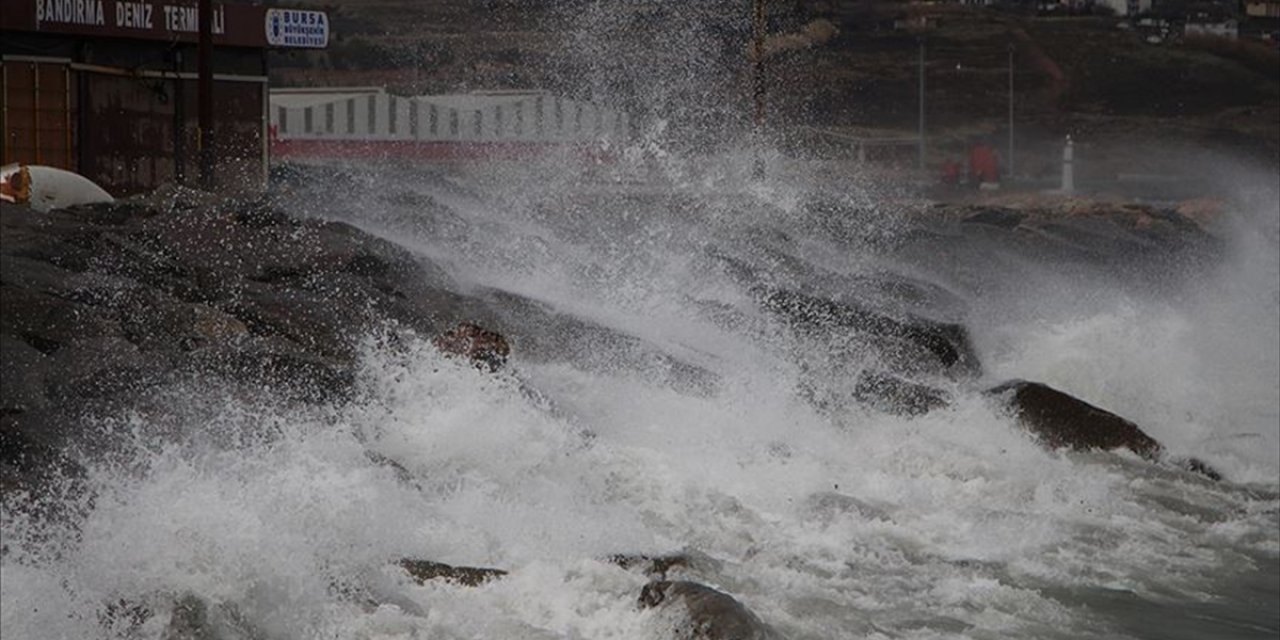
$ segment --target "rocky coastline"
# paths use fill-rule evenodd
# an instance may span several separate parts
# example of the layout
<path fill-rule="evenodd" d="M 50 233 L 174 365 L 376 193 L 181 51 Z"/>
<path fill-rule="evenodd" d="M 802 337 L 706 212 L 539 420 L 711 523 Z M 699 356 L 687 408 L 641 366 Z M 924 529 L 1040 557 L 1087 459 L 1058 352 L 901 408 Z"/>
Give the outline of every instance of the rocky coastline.
<path fill-rule="evenodd" d="M 263 197 L 219 202 L 182 194 L 43 212 L 7 205 L 0 209 L 0 438 L 0 489 L 6 501 L 30 500 L 57 480 L 76 477 L 97 435 L 80 431 L 85 422 L 133 407 L 152 388 L 206 376 L 266 386 L 297 403 L 339 402 L 351 389 L 362 341 L 372 337 L 390 346 L 405 333 L 434 338 L 435 346 L 494 372 L 525 346 L 545 351 L 575 336 L 607 336 L 593 344 L 635 353 L 634 341 L 583 321 L 540 310 L 536 304 L 505 292 L 464 291 L 430 260 L 348 224 L 288 216 Z M 759 306 L 796 329 L 813 335 L 856 334 L 887 354 L 908 354 L 897 369 L 866 373 L 849 393 L 872 409 L 911 417 L 947 406 L 947 392 L 931 383 L 940 379 L 978 384 L 983 370 L 964 327 L 780 287 L 755 287 Z M 654 558 L 620 555 L 607 560 L 653 579 L 637 597 L 638 606 L 677 616 L 673 638 L 777 638 L 776 632 L 730 595 L 703 584 L 702 558 L 680 554 Z M 1012 380 L 985 389 L 1048 449 L 1091 450 L 1126 449 L 1153 462 L 1166 462 L 1161 445 L 1128 420 L 1038 383 Z M 1122 227 L 1135 244 L 1153 250 L 1214 245 L 1197 222 L 1168 209 L 1123 207 L 1090 214 L 1106 224 Z M 1070 235 L 1073 228 L 1046 212 L 966 205 L 933 212 L 969 225 L 1021 236 Z M 173 594 L 169 637 L 206 637 L 214 625 L 234 629 L 239 617 L 196 594 Z M 478 586 L 506 575 L 500 568 L 452 567 L 425 559 L 403 559 L 399 564 L 415 581 L 446 580 L 462 586 Z M 124 603 L 108 609 L 141 622 L 166 603 Z M 1198 460 L 1176 463 L 1215 481 L 1219 473 Z M 699 381 L 697 369 L 657 353 L 675 371 Z"/>

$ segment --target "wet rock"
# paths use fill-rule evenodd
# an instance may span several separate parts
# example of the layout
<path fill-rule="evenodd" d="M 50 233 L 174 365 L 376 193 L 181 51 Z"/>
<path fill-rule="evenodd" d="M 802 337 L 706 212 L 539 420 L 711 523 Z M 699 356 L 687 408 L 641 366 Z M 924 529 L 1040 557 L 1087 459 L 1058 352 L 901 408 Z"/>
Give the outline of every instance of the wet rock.
<path fill-rule="evenodd" d="M 642 372 L 646 376 L 687 393 L 711 394 L 719 383 L 716 374 L 674 356 L 648 341 L 596 323 L 588 319 L 559 311 L 539 301 L 506 291 L 491 289 L 478 293 L 489 311 L 502 326 L 507 327 L 521 337 L 520 348 L 522 359 L 537 362 L 572 362 L 575 367 L 590 373 Z"/>
<path fill-rule="evenodd" d="M 162 640 L 257 640 L 266 636 L 251 625 L 233 603 L 214 603 L 194 594 L 186 594 L 176 599 L 173 605 L 169 623 L 161 636 Z"/>
<path fill-rule="evenodd" d="M 152 609 L 145 603 L 138 601 L 121 598 L 107 603 L 98 610 L 98 621 L 101 626 L 117 635 L 125 637 L 154 616 Z"/>
<path fill-rule="evenodd" d="M 78 481 L 84 477 L 84 468 L 65 451 L 66 436 L 62 425 L 74 418 L 63 413 L 54 411 L 26 411 L 7 409 L 0 416 L 0 490 L 6 492 L 17 490 L 34 492 L 59 480 L 63 491 L 71 492 L 79 490 Z M 42 503 L 28 506 L 42 511 L 52 505 Z"/>
<path fill-rule="evenodd" d="M 1143 431 L 1133 422 L 1041 383 L 1013 380 L 991 388 L 987 393 L 1002 400 L 1018 418 L 1019 423 L 1050 449 L 1068 449 L 1077 451 L 1125 449 L 1149 460 L 1156 461 L 1164 459 L 1164 447 Z M 1195 458 L 1171 461 L 1176 465 L 1214 480 L 1221 480 L 1221 474 L 1204 462 Z"/>
<path fill-rule="evenodd" d="M 654 580 L 667 580 L 669 573 L 679 572 L 686 574 L 706 574 L 718 572 L 721 568 L 721 563 L 707 554 L 694 550 L 687 550 L 679 552 L 661 555 L 637 554 L 613 554 L 603 559 L 626 570 L 639 570 Z"/>
<path fill-rule="evenodd" d="M 796 326 L 826 329 L 846 329 L 871 339 L 870 344 L 887 357 L 886 361 L 899 364 L 902 368 L 922 372 L 930 372 L 956 377 L 977 376 L 981 371 L 980 365 L 965 328 L 961 324 L 939 322 L 906 314 L 897 317 L 848 302 L 839 302 L 816 296 L 789 290 L 779 289 L 763 293 L 761 301 L 763 307 L 782 316 Z"/>
<path fill-rule="evenodd" d="M 660 579 L 666 579 L 668 572 L 673 569 L 689 567 L 691 563 L 690 558 L 683 554 L 652 556 L 640 554 L 615 554 L 607 557 L 606 561 L 627 570 L 638 569 L 642 571 L 647 575 Z"/>
<path fill-rule="evenodd" d="M 698 583 L 686 581 L 653 581 L 643 587 L 639 600 L 642 607 L 658 609 L 670 613 L 674 619 L 672 638 L 682 640 L 776 640 L 780 638 L 778 634 L 732 596 Z"/>
<path fill-rule="evenodd" d="M 4 451 L 4 486 L 28 486 L 46 477 L 31 460 L 63 455 L 74 441 L 82 439 L 95 411 L 117 412 L 158 385 L 202 375 L 222 376 L 237 383 L 269 386 L 283 398 L 306 401 L 341 400 L 351 387 L 362 338 L 391 327 L 430 336 L 464 317 L 477 317 L 474 303 L 442 286 L 447 284 L 437 269 L 399 247 L 341 223 L 293 218 L 260 203 L 164 205 L 121 202 L 40 213 L 5 205 L 0 220 L 0 366 L 5 375 L 0 404 L 6 442 L 23 443 L 19 453 Z M 500 351 L 492 345 L 484 358 L 496 363 Z"/>
<path fill-rule="evenodd" d="M 510 354 L 510 346 L 505 337 L 495 331 L 489 330 L 472 323 L 462 323 L 453 329 L 436 337 L 433 342 L 437 349 L 445 353 L 467 358 L 477 365 L 490 371 L 495 371 L 505 364 Z"/>
<path fill-rule="evenodd" d="M 806 499 L 804 504 L 806 512 L 821 522 L 829 524 L 839 516 L 846 515 L 856 515 L 861 519 L 891 521 L 889 506 L 875 504 L 849 495 L 833 491 L 824 491 L 812 494 Z"/>
<path fill-rule="evenodd" d="M 398 564 L 416 581 L 421 584 L 434 580 L 442 580 L 463 586 L 474 587 L 478 586 L 506 575 L 506 571 L 498 569 L 474 567 L 460 567 L 431 561 L 411 559 L 401 559 Z"/>
<path fill-rule="evenodd" d="M 1218 481 L 1222 480 L 1222 475 L 1215 469 L 1202 460 L 1195 458 L 1187 458 L 1174 461 L 1176 464 L 1186 470 L 1204 476 L 1213 481 Z"/>
<path fill-rule="evenodd" d="M 1013 229 L 1028 217 L 1027 213 L 1011 209 L 996 207 L 983 209 L 963 219 L 961 224 L 979 224 L 993 226 L 1005 229 Z"/>
<path fill-rule="evenodd" d="M 1162 452 L 1162 446 L 1132 422 L 1046 385 L 1022 380 L 1013 380 L 992 388 L 986 392 L 1003 400 L 1017 417 L 1021 425 L 1033 434 L 1047 447 L 1053 449 L 1065 448 L 1078 451 L 1126 449 L 1148 459 L 1156 459 Z"/>
<path fill-rule="evenodd" d="M 48 370 L 47 356 L 20 337 L 9 335 L 0 335 L 0 362 L 5 363 L 5 382 L 0 387 L 0 412 L 22 412 L 43 407 L 48 401 L 44 389 L 44 378 Z"/>
<path fill-rule="evenodd" d="M 853 395 L 859 402 L 882 412 L 905 416 L 918 416 L 949 405 L 948 395 L 942 390 L 922 384 L 908 381 L 893 375 L 870 371 L 863 371 L 855 384 Z"/>

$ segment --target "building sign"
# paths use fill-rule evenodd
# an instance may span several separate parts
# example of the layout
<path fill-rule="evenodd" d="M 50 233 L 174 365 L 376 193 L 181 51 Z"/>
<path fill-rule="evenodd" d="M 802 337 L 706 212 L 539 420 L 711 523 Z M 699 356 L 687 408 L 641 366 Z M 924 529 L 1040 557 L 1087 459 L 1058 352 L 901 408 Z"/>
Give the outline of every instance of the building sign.
<path fill-rule="evenodd" d="M 192 0 L 0 0 L 0 30 L 40 32 L 71 35 L 193 42 L 198 41 L 199 23 L 198 7 Z M 251 47 L 304 47 L 321 48 L 327 46 L 329 31 L 329 17 L 323 12 L 268 9 L 260 5 L 214 2 L 212 28 L 215 45 Z M 279 30 L 274 36 L 271 15 L 280 14 Z"/>
<path fill-rule="evenodd" d="M 300 48 L 323 48 L 327 46 L 329 37 L 329 23 L 327 15 L 320 11 L 285 9 L 268 9 L 266 16 L 266 38 L 269 45 L 273 47 Z"/>

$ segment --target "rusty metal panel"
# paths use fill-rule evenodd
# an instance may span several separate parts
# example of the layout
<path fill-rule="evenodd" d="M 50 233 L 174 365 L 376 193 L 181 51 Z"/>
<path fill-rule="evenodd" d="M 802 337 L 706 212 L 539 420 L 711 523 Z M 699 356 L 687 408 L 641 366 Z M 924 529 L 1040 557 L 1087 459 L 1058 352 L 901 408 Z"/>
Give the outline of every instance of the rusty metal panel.
<path fill-rule="evenodd" d="M 69 68 L 66 64 L 6 59 L 3 63 L 4 163 L 19 162 L 52 166 L 77 171 L 75 140 L 76 104 Z"/>
<path fill-rule="evenodd" d="M 82 160 L 81 173 L 118 196 L 147 191 L 173 178 L 173 110 L 172 89 L 169 81 L 129 76 L 85 72 L 85 86 L 81 106 L 85 111 L 85 126 L 81 132 Z"/>
<path fill-rule="evenodd" d="M 177 162 L 182 160 L 185 177 L 198 176 L 197 89 L 195 79 L 143 77 L 85 71 L 86 81 L 83 103 L 86 125 L 81 133 L 83 163 L 81 172 L 116 195 L 126 195 L 146 191 L 176 179 Z M 235 188 L 260 188 L 263 184 L 263 129 L 265 84 L 260 82 L 223 80 L 214 83 L 215 140 L 215 183 L 219 186 Z M 176 158 L 176 135 L 182 136 L 183 158 Z M 183 108 L 175 114 L 178 99 L 183 100 Z M 180 92 L 177 85 L 184 82 Z"/>

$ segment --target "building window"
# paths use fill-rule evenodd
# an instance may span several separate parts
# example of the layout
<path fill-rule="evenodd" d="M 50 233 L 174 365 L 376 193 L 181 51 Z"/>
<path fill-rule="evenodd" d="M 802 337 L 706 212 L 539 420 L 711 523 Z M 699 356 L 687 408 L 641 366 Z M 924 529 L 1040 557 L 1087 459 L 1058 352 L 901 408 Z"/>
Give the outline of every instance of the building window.
<path fill-rule="evenodd" d="M 524 124 L 524 119 L 523 115 L 524 103 L 518 101 L 515 105 L 515 115 L 513 132 L 515 136 L 520 136 L 523 134 Z"/>
<path fill-rule="evenodd" d="M 288 110 L 281 106 L 278 110 L 278 117 L 279 125 L 278 132 L 281 134 L 287 133 L 288 129 Z"/>
<path fill-rule="evenodd" d="M 325 132 L 331 134 L 334 132 L 335 107 L 335 103 L 329 103 L 325 105 Z"/>
<path fill-rule="evenodd" d="M 348 134 L 355 134 L 355 106 L 356 102 L 354 98 L 347 99 L 346 110 L 346 126 Z"/>
<path fill-rule="evenodd" d="M 434 104 L 430 104 L 429 107 L 428 117 L 429 123 L 429 133 L 433 136 L 437 135 L 438 131 L 438 107 Z"/>
<path fill-rule="evenodd" d="M 389 131 L 390 134 L 395 134 L 397 129 L 397 99 L 393 96 L 388 96 L 388 109 Z"/>
<path fill-rule="evenodd" d="M 450 109 L 450 113 L 449 130 L 450 136 L 455 138 L 458 137 L 460 129 L 460 122 L 459 114 L 457 109 Z"/>
<path fill-rule="evenodd" d="M 371 135 L 376 133 L 376 95 L 369 95 L 367 101 L 367 107 L 368 133 Z"/>
<path fill-rule="evenodd" d="M 420 103 L 411 100 L 409 103 L 410 108 L 409 112 L 410 120 L 409 118 L 410 137 L 415 139 L 419 137 L 419 115 Z"/>
<path fill-rule="evenodd" d="M 478 138 L 482 136 L 482 111 L 478 110 L 475 110 L 473 119 L 474 135 Z"/>
<path fill-rule="evenodd" d="M 304 132 L 310 134 L 313 130 L 313 107 L 306 107 L 304 110 Z"/>

